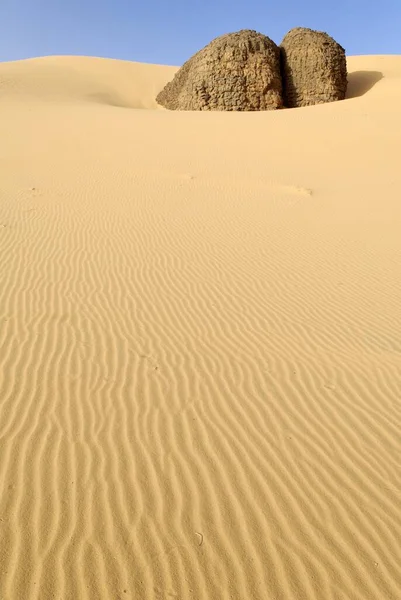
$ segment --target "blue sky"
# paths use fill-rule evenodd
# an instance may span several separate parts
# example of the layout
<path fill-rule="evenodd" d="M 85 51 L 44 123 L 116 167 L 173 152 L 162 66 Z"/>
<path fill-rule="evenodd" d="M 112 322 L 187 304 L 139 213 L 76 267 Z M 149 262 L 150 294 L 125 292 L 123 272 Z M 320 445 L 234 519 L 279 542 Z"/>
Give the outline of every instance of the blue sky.
<path fill-rule="evenodd" d="M 214 38 L 221 34 L 242 29 L 256 29 L 279 43 L 286 32 L 297 25 L 326 31 L 345 47 L 347 54 L 401 54 L 401 0 L 382 0 L 376 3 L 369 0 L 290 0 L 272 3 L 267 0 L 169 0 L 38 0 L 0 0 L 0 61 L 56 54 L 100 56 L 152 63 L 179 65 Z"/>

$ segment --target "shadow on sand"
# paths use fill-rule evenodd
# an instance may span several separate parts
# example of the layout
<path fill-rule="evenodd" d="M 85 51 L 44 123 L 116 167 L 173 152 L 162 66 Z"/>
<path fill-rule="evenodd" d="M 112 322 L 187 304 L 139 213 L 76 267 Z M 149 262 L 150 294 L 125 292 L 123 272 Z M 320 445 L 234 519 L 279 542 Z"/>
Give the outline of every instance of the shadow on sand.
<path fill-rule="evenodd" d="M 355 71 L 355 72 L 348 74 L 348 85 L 347 90 L 346 99 L 358 97 L 362 96 L 372 89 L 375 85 L 377 83 L 384 77 L 382 73 L 378 71 Z"/>

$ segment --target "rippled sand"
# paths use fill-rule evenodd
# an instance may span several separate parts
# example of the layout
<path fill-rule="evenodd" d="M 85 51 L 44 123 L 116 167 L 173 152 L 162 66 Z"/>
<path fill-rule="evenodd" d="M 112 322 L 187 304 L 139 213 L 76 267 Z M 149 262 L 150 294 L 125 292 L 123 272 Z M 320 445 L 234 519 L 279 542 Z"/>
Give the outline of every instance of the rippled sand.
<path fill-rule="evenodd" d="M 175 72 L 175 68 L 91 58 L 53 57 L 0 65 L 0 600 L 170 600 L 400 600 L 401 580 L 401 56 L 349 57 L 349 100 L 328 105 L 266 113 L 175 113 L 157 107 L 154 97 Z"/>

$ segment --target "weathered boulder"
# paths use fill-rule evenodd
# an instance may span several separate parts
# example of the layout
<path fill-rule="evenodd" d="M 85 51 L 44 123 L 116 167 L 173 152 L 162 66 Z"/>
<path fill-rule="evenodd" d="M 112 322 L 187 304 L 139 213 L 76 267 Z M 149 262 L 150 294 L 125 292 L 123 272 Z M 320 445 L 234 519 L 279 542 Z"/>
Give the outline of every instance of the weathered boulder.
<path fill-rule="evenodd" d="M 224 35 L 215 39 L 186 62 L 177 72 L 174 78 L 158 95 L 156 101 L 169 110 L 211 110 L 234 111 L 255 111 L 279 109 L 283 106 L 280 66 L 280 51 L 276 44 L 266 36 L 251 30 L 241 30 L 241 31 Z"/>
<path fill-rule="evenodd" d="M 326 33 L 305 28 L 294 28 L 287 33 L 280 46 L 281 54 L 281 67 L 283 82 L 284 103 L 286 107 L 292 108 L 331 102 L 344 99 L 347 87 L 347 71 L 345 51 L 335 40 Z"/>

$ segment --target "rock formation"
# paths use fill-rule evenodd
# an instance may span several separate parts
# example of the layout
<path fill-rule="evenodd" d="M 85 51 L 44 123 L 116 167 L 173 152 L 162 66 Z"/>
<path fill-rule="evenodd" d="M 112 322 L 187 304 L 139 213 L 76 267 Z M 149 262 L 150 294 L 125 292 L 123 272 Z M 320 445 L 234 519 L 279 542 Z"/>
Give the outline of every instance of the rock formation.
<path fill-rule="evenodd" d="M 218 37 L 188 60 L 177 72 L 174 78 L 157 96 L 157 102 L 166 108 L 173 110 L 205 110 L 250 111 L 272 110 L 282 108 L 282 83 L 280 69 L 280 50 L 271 39 L 255 31 L 243 30 Z"/>
<path fill-rule="evenodd" d="M 286 107 L 299 107 L 330 102 L 344 99 L 347 87 L 347 72 L 345 51 L 337 42 L 326 33 L 304 28 L 294 28 L 284 38 L 281 44 L 281 67 L 283 82 L 284 103 Z"/>

